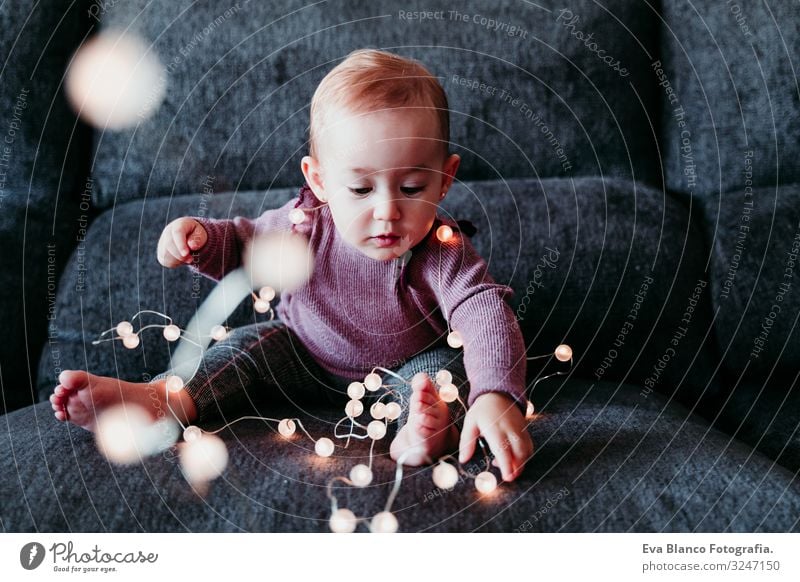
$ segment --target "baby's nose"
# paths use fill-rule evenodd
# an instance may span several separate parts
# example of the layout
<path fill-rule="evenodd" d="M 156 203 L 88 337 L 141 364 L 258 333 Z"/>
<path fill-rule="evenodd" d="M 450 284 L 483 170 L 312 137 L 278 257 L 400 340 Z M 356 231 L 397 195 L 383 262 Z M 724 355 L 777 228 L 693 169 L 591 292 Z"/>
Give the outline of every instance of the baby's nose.
<path fill-rule="evenodd" d="M 388 221 L 400 219 L 399 201 L 392 196 L 387 194 L 383 194 L 377 197 L 373 210 L 373 217 L 377 220 L 383 220 Z"/>

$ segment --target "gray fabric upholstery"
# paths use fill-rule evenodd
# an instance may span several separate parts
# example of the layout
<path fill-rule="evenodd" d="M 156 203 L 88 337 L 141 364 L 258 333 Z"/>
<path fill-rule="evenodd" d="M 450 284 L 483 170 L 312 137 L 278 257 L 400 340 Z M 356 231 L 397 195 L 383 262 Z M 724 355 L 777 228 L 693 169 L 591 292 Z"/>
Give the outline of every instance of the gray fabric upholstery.
<path fill-rule="evenodd" d="M 701 196 L 743 189 L 747 184 L 769 186 L 800 181 L 797 159 L 800 154 L 797 137 L 800 132 L 800 109 L 798 103 L 797 63 L 800 59 L 800 26 L 795 5 L 785 2 L 719 2 L 715 0 L 663 0 L 663 24 L 661 32 L 661 61 L 666 79 L 678 100 L 671 103 L 665 90 L 662 94 L 664 102 L 662 151 L 667 186 L 672 190 L 695 193 Z M 685 116 L 679 119 L 675 110 L 682 106 Z M 693 172 L 696 179 L 693 185 L 685 171 Z"/>
<path fill-rule="evenodd" d="M 717 317 L 714 328 L 725 371 L 737 382 L 744 375 L 748 380 L 773 381 L 785 384 L 794 381 L 800 359 L 800 335 L 797 328 L 800 315 L 800 293 L 797 288 L 797 279 L 800 267 L 800 217 L 797 211 L 800 201 L 800 185 L 793 184 L 775 188 L 755 188 L 750 196 L 741 192 L 710 196 L 703 205 L 708 227 L 706 233 L 711 249 L 711 297 Z"/>
<path fill-rule="evenodd" d="M 436 489 L 431 480 L 431 466 L 407 470 L 394 507 L 401 531 L 524 531 L 579 532 L 612 531 L 716 531 L 733 532 L 797 531 L 800 502 L 796 477 L 778 464 L 714 429 L 684 408 L 656 393 L 642 397 L 638 386 L 556 379 L 538 384 L 534 397 L 539 413 L 530 430 L 537 450 L 520 479 L 502 484 L 490 499 L 481 500 L 467 476 L 449 493 Z M 174 456 L 149 458 L 140 466 L 118 468 L 99 458 L 91 433 L 54 421 L 46 403 L 8 414 L 9 430 L 0 449 L 0 472 L 12 477 L 1 482 L 0 497 L 21 501 L 0 506 L 0 522 L 5 531 L 293 531 L 326 532 L 330 508 L 324 487 L 330 477 L 347 474 L 354 463 L 367 461 L 369 444 L 357 440 L 328 459 L 317 459 L 307 437 L 283 442 L 271 426 L 256 421 L 240 423 L 221 433 L 229 448 L 230 464 L 203 499 L 186 485 Z M 378 441 L 372 486 L 360 490 L 340 485 L 334 489 L 340 507 L 349 507 L 360 517 L 368 517 L 383 509 L 394 478 L 394 465 L 386 454 L 387 442 Z M 303 423 L 312 435 L 329 434 L 338 417 L 329 410 L 302 414 Z M 473 476 L 483 468 L 478 456 L 464 467 Z M 297 410 L 286 409 L 286 415 L 297 416 Z"/>
<path fill-rule="evenodd" d="M 76 243 L 83 174 L 87 166 L 88 128 L 79 123 L 65 100 L 61 87 L 62 78 L 71 53 L 81 41 L 88 27 L 79 3 L 72 2 L 11 0 L 0 5 L 0 250 L 0 271 L 4 274 L 0 289 L 0 328 L 4 331 L 0 345 L 0 383 L 5 387 L 0 410 L 12 410 L 36 402 L 34 385 L 39 354 L 48 336 L 48 310 L 54 301 L 59 276 Z"/>
<path fill-rule="evenodd" d="M 777 380 L 770 378 L 767 382 L 739 381 L 721 398 L 718 404 L 719 415 L 714 424 L 720 429 L 755 448 L 795 473 L 800 472 L 800 388 L 797 374 L 793 380 Z"/>
<path fill-rule="evenodd" d="M 573 17 L 561 12 L 566 3 L 548 0 L 536 3 L 475 1 L 454 11 L 468 16 L 467 22 L 454 18 L 452 1 L 377 2 L 333 0 L 313 4 L 296 0 L 282 3 L 189 1 L 157 2 L 131 0 L 110 4 L 100 17 L 101 27 L 132 26 L 152 44 L 168 71 L 167 97 L 155 116 L 127 131 L 96 132 L 93 172 L 98 181 L 94 200 L 102 207 L 146 196 L 179 195 L 199 192 L 207 174 L 215 177 L 217 191 L 258 189 L 296 184 L 299 160 L 307 151 L 308 108 L 314 89 L 324 75 L 353 49 L 368 47 L 383 48 L 421 60 L 442 82 L 451 102 L 452 149 L 463 156 L 461 179 L 474 180 L 536 176 L 605 175 L 661 184 L 657 160 L 658 88 L 648 65 L 657 48 L 658 19 L 648 5 L 615 0 L 599 5 L 573 2 Z M 622 76 L 577 38 L 580 34 L 593 36 L 597 49 L 621 61 Z M 412 20 L 402 14 L 418 11 L 442 11 L 442 19 Z M 487 29 L 481 18 L 508 25 L 496 30 Z M 478 82 L 474 89 L 461 83 L 461 78 Z M 513 25 L 519 34 L 509 36 Z"/>

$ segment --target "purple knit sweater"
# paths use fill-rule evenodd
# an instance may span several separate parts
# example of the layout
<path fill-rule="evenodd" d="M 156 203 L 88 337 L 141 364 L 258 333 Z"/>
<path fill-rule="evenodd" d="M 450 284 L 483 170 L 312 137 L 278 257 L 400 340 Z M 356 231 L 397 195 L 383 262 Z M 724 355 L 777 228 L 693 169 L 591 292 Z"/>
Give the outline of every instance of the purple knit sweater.
<path fill-rule="evenodd" d="M 509 287 L 496 284 L 488 273 L 486 263 L 477 253 L 467 237 L 457 232 L 451 241 L 442 244 L 434 233 L 442 223 L 458 228 L 454 221 L 438 216 L 427 237 L 411 250 L 411 259 L 404 266 L 401 260 L 375 261 L 345 243 L 337 232 L 327 205 L 307 213 L 306 222 L 293 226 L 288 217 L 291 208 L 320 206 L 307 184 L 297 197 L 280 208 L 266 211 L 256 220 L 239 217 L 228 220 L 196 218 L 208 232 L 208 243 L 197 253 L 196 270 L 216 281 L 240 265 L 241 255 L 247 241 L 257 233 L 289 229 L 305 234 L 315 255 L 314 270 L 308 282 L 294 291 L 283 293 L 276 309 L 280 319 L 293 330 L 319 364 L 333 374 L 359 381 L 376 366 L 394 368 L 418 352 L 443 344 L 447 333 L 445 314 L 449 316 L 451 329 L 459 332 L 463 340 L 464 364 L 470 386 L 468 406 L 483 392 L 505 392 L 516 400 L 524 414 L 526 406 L 525 385 L 526 362 L 524 341 L 515 317 L 504 298 L 514 293 Z"/>

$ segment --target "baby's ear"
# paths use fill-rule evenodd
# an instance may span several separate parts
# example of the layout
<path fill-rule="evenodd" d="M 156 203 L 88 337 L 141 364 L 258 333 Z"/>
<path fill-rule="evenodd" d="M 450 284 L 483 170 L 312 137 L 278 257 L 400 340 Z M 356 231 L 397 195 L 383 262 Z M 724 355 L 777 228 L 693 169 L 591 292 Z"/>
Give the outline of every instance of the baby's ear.
<path fill-rule="evenodd" d="M 443 188 L 445 192 L 451 186 L 460 163 L 460 156 L 457 154 L 451 154 L 445 161 L 442 172 L 444 173 Z"/>
<path fill-rule="evenodd" d="M 305 177 L 307 183 L 318 200 L 322 202 L 327 202 L 327 197 L 325 193 L 324 186 L 322 179 L 321 170 L 317 160 L 310 156 L 304 156 L 301 161 L 301 170 Z"/>

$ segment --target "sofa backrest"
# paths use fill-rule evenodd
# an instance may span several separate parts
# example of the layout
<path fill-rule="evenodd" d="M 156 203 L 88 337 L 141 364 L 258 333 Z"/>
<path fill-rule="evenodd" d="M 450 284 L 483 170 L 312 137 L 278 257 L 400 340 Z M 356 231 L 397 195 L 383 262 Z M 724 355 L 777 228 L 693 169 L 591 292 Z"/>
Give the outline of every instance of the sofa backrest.
<path fill-rule="evenodd" d="M 731 392 L 746 378 L 754 402 L 766 383 L 783 390 L 795 381 L 800 360 L 800 292 L 797 287 L 797 259 L 800 248 L 800 136 L 800 18 L 797 5 L 789 2 L 754 2 L 703 0 L 664 0 L 660 62 L 652 68 L 662 84 L 664 111 L 662 119 L 664 169 L 668 188 L 693 196 L 703 213 L 711 276 L 711 299 L 715 315 L 715 335 Z"/>
<path fill-rule="evenodd" d="M 660 185 L 657 140 L 660 100 L 657 83 L 648 66 L 658 51 L 658 16 L 648 4 L 613 0 L 604 5 L 572 2 L 476 1 L 458 7 L 444 0 L 382 1 L 264 2 L 179 0 L 165 2 L 131 1 L 102 3 L 96 14 L 98 29 L 125 28 L 142 36 L 159 56 L 167 72 L 167 96 L 155 115 L 124 131 L 96 131 L 93 164 L 96 203 L 102 207 L 144 197 L 200 193 L 210 174 L 218 191 L 296 187 L 302 183 L 298 160 L 307 153 L 308 106 L 316 86 L 325 74 L 353 50 L 366 47 L 381 48 L 419 59 L 441 80 L 452 106 L 452 149 L 464 158 L 458 175 L 462 180 L 593 175 L 624 177 Z"/>
<path fill-rule="evenodd" d="M 82 4 L 47 0 L 10 0 L 0 4 L 0 247 L 0 270 L 3 274 L 3 283 L 0 287 L 0 383 L 5 410 L 12 410 L 34 402 L 32 386 L 41 346 L 58 332 L 51 326 L 58 279 L 77 241 L 80 195 L 83 185 L 89 139 L 88 128 L 79 122 L 63 97 L 61 82 L 70 56 L 89 30 Z"/>
<path fill-rule="evenodd" d="M 800 22 L 797 5 L 790 2 L 745 2 L 733 0 L 664 0 L 660 55 L 652 67 L 662 85 L 663 113 L 662 119 L 664 168 L 668 187 L 672 190 L 706 196 L 717 193 L 739 192 L 747 186 L 771 186 L 800 182 L 800 82 L 797 77 L 800 66 Z"/>

